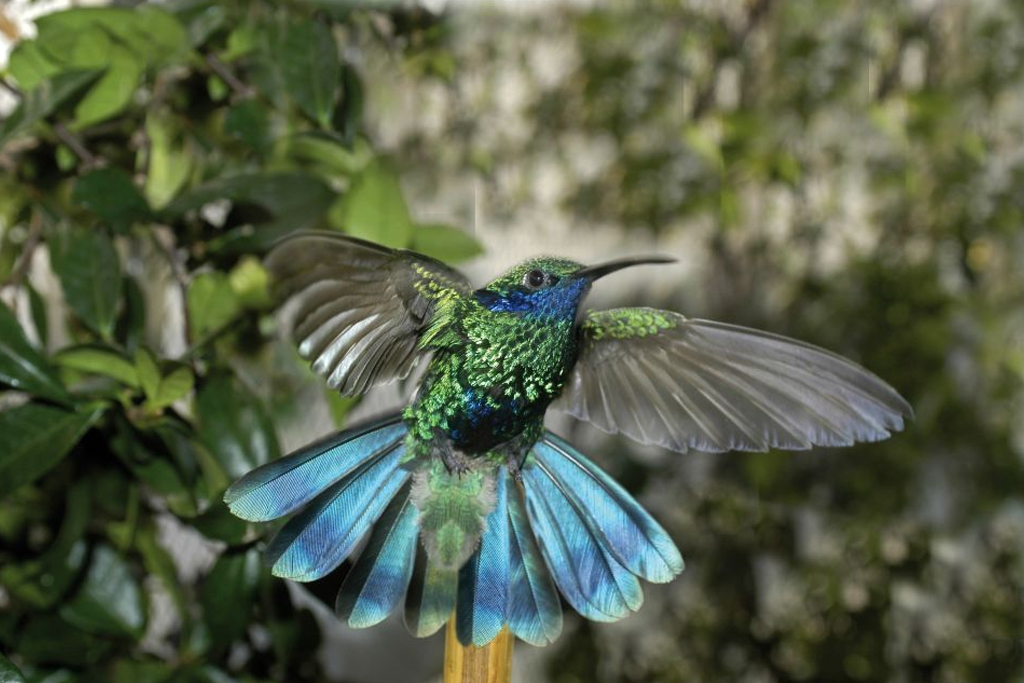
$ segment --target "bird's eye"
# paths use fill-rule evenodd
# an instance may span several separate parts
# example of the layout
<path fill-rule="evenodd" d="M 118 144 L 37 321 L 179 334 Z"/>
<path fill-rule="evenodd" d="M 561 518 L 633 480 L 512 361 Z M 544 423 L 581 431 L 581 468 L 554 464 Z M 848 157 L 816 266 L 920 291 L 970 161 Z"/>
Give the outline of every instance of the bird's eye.
<path fill-rule="evenodd" d="M 543 271 L 535 269 L 528 272 L 524 277 L 524 285 L 532 289 L 537 289 L 544 285 L 547 279 Z"/>

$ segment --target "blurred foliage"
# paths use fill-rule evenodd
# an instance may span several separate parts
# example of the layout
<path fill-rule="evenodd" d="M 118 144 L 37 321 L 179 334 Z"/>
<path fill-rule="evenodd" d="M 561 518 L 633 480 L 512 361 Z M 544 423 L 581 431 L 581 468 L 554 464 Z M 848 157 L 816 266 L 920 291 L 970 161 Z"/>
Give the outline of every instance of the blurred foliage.
<path fill-rule="evenodd" d="M 375 150 L 363 131 L 363 78 L 343 52 L 345 35 L 383 42 L 374 25 L 395 24 L 387 40 L 414 44 L 437 20 L 418 10 L 319 9 L 315 4 L 186 1 L 125 8 L 81 8 L 45 15 L 37 21 L 38 37 L 16 45 L 3 78 L 20 102 L 0 126 L 0 284 L 0 388 L 0 481 L 0 651 L 0 681 L 204 682 L 321 680 L 316 624 L 259 562 L 256 531 L 229 515 L 219 500 L 229 482 L 281 453 L 270 411 L 295 411 L 294 390 L 310 376 L 296 355 L 277 376 L 265 372 L 274 327 L 267 277 L 258 258 L 273 241 L 298 228 L 336 229 L 397 247 L 414 247 L 456 262 L 481 252 L 469 234 L 447 225 L 417 223 L 406 204 L 395 165 Z M 167 538 L 167 519 L 196 530 L 221 552 L 199 580 L 185 578 Z M 333 402 L 339 424 L 351 403 Z M 170 605 L 154 624 L 157 598 Z"/>
<path fill-rule="evenodd" d="M 1024 676 L 1024 433 L 1022 429 L 1024 297 L 1024 10 L 1019 3 L 772 1 L 610 3 L 592 10 L 560 5 L 518 15 L 490 8 L 438 16 L 416 9 L 354 9 L 345 3 L 190 2 L 72 11 L 47 16 L 12 55 L 4 81 L 22 93 L 19 106 L 0 126 L 0 385 L 11 390 L 0 398 L 0 652 L 0 679 L 40 681 L 322 681 L 317 622 L 258 562 L 259 532 L 230 517 L 217 502 L 231 478 L 281 453 L 274 424 L 303 412 L 313 386 L 340 424 L 352 403 L 326 396 L 296 356 L 269 342 L 276 333 L 260 254 L 279 237 L 303 226 L 336 229 L 451 260 L 477 255 L 481 247 L 460 229 L 415 219 L 416 195 L 449 198 L 452 179 L 481 177 L 496 208 L 491 220 L 519 227 L 541 216 L 553 236 L 567 224 L 599 239 L 603 225 L 637 241 L 654 234 L 690 267 L 685 282 L 653 282 L 633 301 L 787 333 L 854 357 L 898 387 L 918 411 L 907 432 L 881 444 L 799 453 L 619 457 L 630 444 L 579 430 L 575 439 L 611 456 L 602 461 L 663 520 L 688 560 L 685 575 L 667 587 L 651 587 L 640 614 L 610 627 L 569 619 L 563 639 L 542 653 L 552 681 L 1012 681 Z M 219 555 L 199 578 L 183 574 L 167 544 L 168 519 L 216 543 Z"/>

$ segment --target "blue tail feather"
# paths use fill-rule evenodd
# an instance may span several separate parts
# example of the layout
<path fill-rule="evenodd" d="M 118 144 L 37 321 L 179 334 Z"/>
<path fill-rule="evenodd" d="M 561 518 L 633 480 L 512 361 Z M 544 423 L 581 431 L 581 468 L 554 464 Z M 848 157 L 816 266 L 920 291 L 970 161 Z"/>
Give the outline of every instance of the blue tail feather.
<path fill-rule="evenodd" d="M 459 572 L 456 624 L 457 636 L 461 644 L 482 646 L 494 639 L 506 624 L 510 578 L 510 546 L 508 508 L 508 474 L 506 468 L 501 468 L 496 479 L 495 506 L 487 518 L 479 546 Z"/>
<path fill-rule="evenodd" d="M 269 544 L 266 554 L 274 575 L 300 581 L 312 581 L 322 577 L 337 567 L 352 551 L 394 496 L 410 477 L 409 472 L 398 468 L 405 449 L 403 441 L 399 441 L 386 450 L 375 454 L 356 470 L 330 487 L 284 526 Z"/>
<path fill-rule="evenodd" d="M 671 580 L 683 570 L 683 560 L 673 541 L 659 524 L 620 485 L 568 443 L 551 433 L 546 433 L 543 439 L 534 446 L 533 453 L 537 461 L 566 494 L 590 528 L 616 560 L 631 572 L 649 581 L 663 583 Z"/>
<path fill-rule="evenodd" d="M 539 462 L 527 464 L 523 471 L 528 515 L 540 543 L 541 551 L 558 587 L 574 609 L 587 618 L 596 621 L 615 621 L 625 616 L 642 603 L 642 592 L 637 578 L 614 559 L 599 539 L 591 530 L 565 493 Z"/>
<path fill-rule="evenodd" d="M 354 628 L 364 628 L 375 625 L 386 618 L 402 600 L 410 581 L 418 533 L 417 511 L 409 497 L 409 485 L 396 495 L 374 527 L 369 541 L 345 579 L 338 594 L 335 607 L 338 617 Z"/>
<path fill-rule="evenodd" d="M 509 518 L 512 534 L 510 545 L 510 565 L 508 623 L 510 630 L 519 638 L 533 645 L 541 646 L 554 642 L 562 630 L 562 617 L 560 600 L 538 550 L 518 489 L 508 495 Z"/>
<path fill-rule="evenodd" d="M 267 521 L 284 516 L 304 506 L 329 487 L 369 460 L 393 447 L 405 437 L 407 429 L 400 416 L 392 416 L 359 428 L 345 431 L 307 446 L 290 455 L 266 464 L 248 473 L 227 489 L 224 500 L 236 516 L 251 521 Z"/>

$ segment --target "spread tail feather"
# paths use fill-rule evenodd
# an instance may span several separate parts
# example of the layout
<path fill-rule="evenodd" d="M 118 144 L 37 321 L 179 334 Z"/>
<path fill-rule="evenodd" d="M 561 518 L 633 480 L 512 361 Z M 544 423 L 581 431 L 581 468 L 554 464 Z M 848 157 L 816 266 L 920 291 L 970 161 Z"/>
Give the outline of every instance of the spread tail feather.
<path fill-rule="evenodd" d="M 668 581 L 683 569 L 682 559 L 668 535 L 632 497 L 597 466 L 567 443 L 549 432 L 535 445 L 522 471 L 528 515 L 547 565 L 559 589 L 576 611 L 594 621 L 615 621 L 640 607 L 643 597 L 637 576 L 656 582 Z"/>
<path fill-rule="evenodd" d="M 418 535 L 417 512 L 409 497 L 409 485 L 396 495 L 375 526 L 367 544 L 345 579 L 338 594 L 335 607 L 338 617 L 354 628 L 364 628 L 375 625 L 386 618 L 400 602 L 410 582 Z"/>
<path fill-rule="evenodd" d="M 683 570 L 683 559 L 665 531 L 623 488 L 567 442 L 548 432 L 534 446 L 522 469 L 521 483 L 513 480 L 505 467 L 481 467 L 461 475 L 449 474 L 439 460 L 426 463 L 415 476 L 403 466 L 406 428 L 397 416 L 326 439 L 249 473 L 230 488 L 224 498 L 236 515 L 251 520 L 273 519 L 306 505 L 271 541 L 266 554 L 276 576 L 310 582 L 334 570 L 373 527 L 368 543 L 344 581 L 336 601 L 336 614 L 354 628 L 368 627 L 385 619 L 405 596 L 405 622 L 410 633 L 421 638 L 437 632 L 455 614 L 458 639 L 465 645 L 486 645 L 505 627 L 524 641 L 540 646 L 555 641 L 562 628 L 561 607 L 556 587 L 578 613 L 594 621 L 614 621 L 639 608 L 643 599 L 639 578 L 666 583 Z"/>
<path fill-rule="evenodd" d="M 313 581 L 329 573 L 350 555 L 359 541 L 382 514 L 386 506 L 410 478 L 410 473 L 400 467 L 405 448 L 404 425 L 388 422 L 365 430 L 345 433 L 316 447 L 307 447 L 293 457 L 302 462 L 280 474 L 275 470 L 262 485 L 260 498 L 276 489 L 283 498 L 312 500 L 302 511 L 287 522 L 268 545 L 266 556 L 274 575 L 299 581 Z M 302 484 L 307 487 L 297 492 L 282 482 L 290 482 L 294 485 Z M 245 492 L 234 501 L 253 500 Z M 332 475 L 339 471 L 346 472 L 339 479 Z M 364 450 L 357 450 L 353 444 L 361 444 Z M 349 459 L 344 463 L 336 463 L 340 459 Z"/>
<path fill-rule="evenodd" d="M 224 499 L 233 514 L 248 521 L 268 521 L 285 516 L 304 506 L 329 487 L 371 459 L 393 448 L 405 438 L 407 428 L 398 414 L 357 428 L 346 430 L 304 447 L 294 453 L 261 466 L 246 474 L 227 489 Z"/>

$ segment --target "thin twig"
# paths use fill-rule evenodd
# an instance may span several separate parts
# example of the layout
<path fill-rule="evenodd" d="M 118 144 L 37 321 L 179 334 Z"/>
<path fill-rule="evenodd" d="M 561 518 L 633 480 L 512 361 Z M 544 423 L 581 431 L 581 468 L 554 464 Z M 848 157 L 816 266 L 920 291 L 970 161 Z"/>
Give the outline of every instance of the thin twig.
<path fill-rule="evenodd" d="M 58 122 L 52 126 L 58 138 L 71 149 L 74 154 L 80 159 L 86 168 L 95 167 L 98 163 L 99 159 L 88 150 L 81 141 L 62 123 Z"/>
<path fill-rule="evenodd" d="M 19 100 L 23 99 L 23 95 L 19 89 L 12 85 L 4 78 L 0 77 L 0 86 L 14 97 Z"/>
<path fill-rule="evenodd" d="M 216 55 L 207 53 L 204 57 L 206 63 L 214 73 L 226 83 L 239 98 L 247 98 L 253 95 L 251 88 L 236 77 L 224 62 L 221 61 Z"/>

